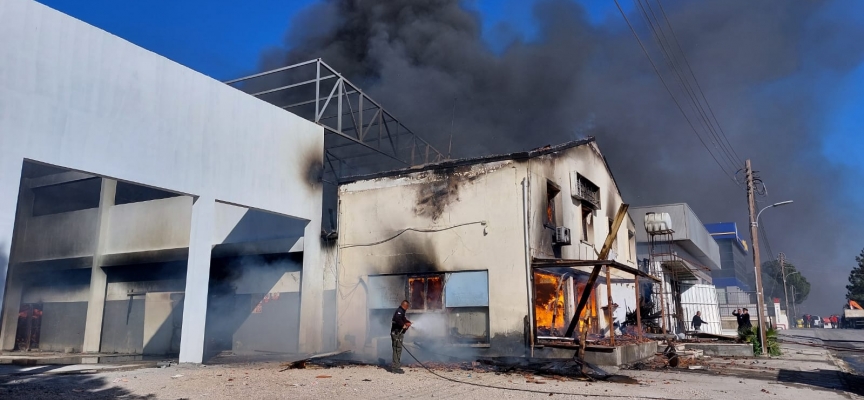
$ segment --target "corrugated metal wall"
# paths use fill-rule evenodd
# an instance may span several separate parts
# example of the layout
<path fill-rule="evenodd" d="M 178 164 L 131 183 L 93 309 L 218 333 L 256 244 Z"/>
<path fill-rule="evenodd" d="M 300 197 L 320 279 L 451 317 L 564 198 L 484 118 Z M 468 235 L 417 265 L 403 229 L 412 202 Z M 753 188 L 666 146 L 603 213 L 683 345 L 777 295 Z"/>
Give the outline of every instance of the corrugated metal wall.
<path fill-rule="evenodd" d="M 703 325 L 701 331 L 714 334 L 721 334 L 721 321 L 716 289 L 713 285 L 709 285 L 701 284 L 693 285 L 681 284 L 681 302 L 687 329 L 692 329 L 690 322 L 697 311 L 702 311 L 701 319 L 708 323 Z"/>

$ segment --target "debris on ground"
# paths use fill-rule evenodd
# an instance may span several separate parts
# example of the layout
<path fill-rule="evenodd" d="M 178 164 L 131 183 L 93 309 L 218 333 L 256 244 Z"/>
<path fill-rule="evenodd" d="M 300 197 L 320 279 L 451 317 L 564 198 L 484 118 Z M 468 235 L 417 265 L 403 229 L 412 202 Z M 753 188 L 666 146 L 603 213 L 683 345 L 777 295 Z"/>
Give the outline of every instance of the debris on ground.
<path fill-rule="evenodd" d="M 279 365 L 285 369 L 282 370 L 295 369 L 305 369 L 310 361 L 324 359 L 329 357 L 333 357 L 347 354 L 352 352 L 348 351 L 339 351 L 337 352 L 333 352 L 316 355 L 296 361 L 281 364 Z"/>

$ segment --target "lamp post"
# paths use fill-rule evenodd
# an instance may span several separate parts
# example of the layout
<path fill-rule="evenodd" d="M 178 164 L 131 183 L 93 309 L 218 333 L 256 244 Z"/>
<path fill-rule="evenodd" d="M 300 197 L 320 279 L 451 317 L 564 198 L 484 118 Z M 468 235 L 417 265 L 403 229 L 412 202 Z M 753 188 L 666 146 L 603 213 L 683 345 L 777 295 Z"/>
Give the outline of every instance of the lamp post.
<path fill-rule="evenodd" d="M 786 281 L 788 277 L 799 273 L 798 271 L 794 271 L 788 274 L 785 274 L 785 254 L 781 253 L 780 254 L 781 270 L 781 274 L 783 274 L 783 279 L 784 293 L 786 305 L 787 315 L 790 311 L 789 304 L 789 300 L 787 287 L 787 283 Z M 794 286 L 793 288 L 793 295 L 794 293 Z M 793 313 L 793 318 L 795 317 Z M 794 299 L 793 302 L 794 305 Z"/>
<path fill-rule="evenodd" d="M 755 203 L 754 194 L 752 188 L 752 174 L 748 159 L 747 164 L 748 176 L 750 183 L 748 193 L 751 209 L 751 239 L 754 245 L 753 253 L 756 282 L 757 296 L 757 313 L 761 347 L 765 352 L 766 346 L 765 317 L 763 290 L 761 276 L 761 270 L 760 257 L 758 245 L 758 223 L 760 215 L 767 209 L 793 203 L 793 200 L 785 201 L 772 204 L 761 209 L 754 219 L 752 212 L 755 207 Z"/>

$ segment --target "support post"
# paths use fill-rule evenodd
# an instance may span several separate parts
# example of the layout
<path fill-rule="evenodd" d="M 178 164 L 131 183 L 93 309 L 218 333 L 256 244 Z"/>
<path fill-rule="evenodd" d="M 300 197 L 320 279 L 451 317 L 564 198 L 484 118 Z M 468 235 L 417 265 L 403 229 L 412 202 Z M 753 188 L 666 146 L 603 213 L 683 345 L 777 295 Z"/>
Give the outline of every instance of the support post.
<path fill-rule="evenodd" d="M 85 324 L 84 339 L 82 351 L 89 353 L 98 353 L 101 348 L 101 340 L 107 285 L 107 275 L 102 267 L 106 244 L 109 236 L 108 229 L 110 214 L 110 208 L 115 204 L 116 180 L 101 178 L 101 189 L 97 220 L 96 243 L 92 260 L 88 303 Z"/>
<path fill-rule="evenodd" d="M 779 255 L 779 260 L 781 268 L 781 273 L 783 277 L 783 283 L 785 303 L 786 306 L 787 322 L 791 329 L 791 323 L 789 318 L 790 316 L 789 299 L 786 279 L 785 268 L 785 254 L 781 252 Z"/>
<path fill-rule="evenodd" d="M 641 338 L 643 335 L 643 331 L 641 321 L 641 308 L 642 302 L 640 294 L 640 286 L 639 279 L 638 275 L 634 275 L 635 289 L 636 302 L 637 304 L 636 309 L 637 331 L 637 338 Z"/>
<path fill-rule="evenodd" d="M 753 254 L 755 274 L 755 280 L 757 295 L 757 315 L 761 347 L 765 353 L 765 337 L 766 333 L 764 328 L 764 301 L 760 258 L 758 236 L 758 224 L 756 211 L 754 178 L 750 159 L 746 159 L 745 166 L 747 185 L 747 191 L 749 211 L 751 240 L 753 244 Z"/>
<path fill-rule="evenodd" d="M 665 295 L 666 290 L 665 285 L 665 275 L 662 271 L 662 266 L 660 266 L 661 271 L 660 292 L 661 313 L 662 331 L 663 336 L 667 333 L 667 320 L 666 316 Z"/>
<path fill-rule="evenodd" d="M 606 281 L 607 303 L 607 325 L 609 329 L 610 338 L 610 342 L 611 346 L 615 347 L 615 340 L 613 311 L 613 299 L 611 291 L 611 274 L 610 267 L 606 265 Z"/>
<path fill-rule="evenodd" d="M 210 269 L 214 222 L 215 218 L 215 199 L 199 197 L 194 200 L 192 208 L 191 225 L 184 303 L 179 360 L 182 363 L 203 363 L 203 357 Z"/>
<path fill-rule="evenodd" d="M 572 336 L 579 321 L 581 313 L 586 305 L 600 272 L 602 265 L 595 265 L 587 281 L 573 317 L 565 334 L 567 338 Z"/>

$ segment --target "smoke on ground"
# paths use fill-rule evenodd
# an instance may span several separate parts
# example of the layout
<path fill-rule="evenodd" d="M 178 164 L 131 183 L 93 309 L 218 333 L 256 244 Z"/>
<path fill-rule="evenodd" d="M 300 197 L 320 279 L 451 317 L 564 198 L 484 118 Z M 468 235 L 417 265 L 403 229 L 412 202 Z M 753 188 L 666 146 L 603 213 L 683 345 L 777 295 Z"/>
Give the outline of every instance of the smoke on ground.
<path fill-rule="evenodd" d="M 438 148 L 447 149 L 455 98 L 453 157 L 523 150 L 594 134 L 607 157 L 626 200 L 636 205 L 688 202 L 704 222 L 735 221 L 749 242 L 745 192 L 718 169 L 669 97 L 620 15 L 610 15 L 603 23 L 591 23 L 585 10 L 576 2 L 561 0 L 539 1 L 533 9 L 538 34 L 529 40 L 517 38 L 502 50 L 494 50 L 484 38 L 481 18 L 458 0 L 395 0 L 389 1 L 329 0 L 313 4 L 294 18 L 286 34 L 284 46 L 262 54 L 262 70 L 319 57 L 366 90 L 416 132 L 430 139 Z M 862 245 L 862 204 L 853 202 L 843 186 L 861 176 L 824 156 L 823 148 L 836 91 L 864 57 L 863 26 L 847 8 L 860 6 L 854 2 L 826 1 L 779 3 L 768 0 L 742 0 L 717 2 L 663 1 L 663 5 L 682 47 L 733 148 L 741 158 L 752 158 L 770 193 L 762 204 L 794 198 L 795 204 L 763 215 L 773 253 L 783 251 L 814 284 L 805 312 L 834 312 L 842 304 L 846 277 Z M 648 46 L 654 45 L 640 16 L 632 11 L 628 16 Z M 505 26 L 492 32 L 508 32 Z"/>

